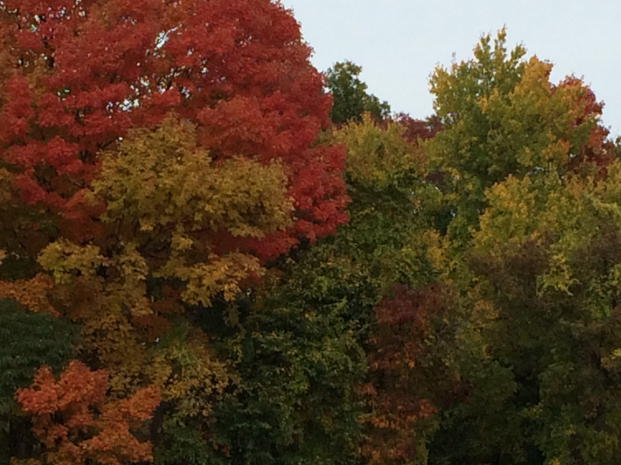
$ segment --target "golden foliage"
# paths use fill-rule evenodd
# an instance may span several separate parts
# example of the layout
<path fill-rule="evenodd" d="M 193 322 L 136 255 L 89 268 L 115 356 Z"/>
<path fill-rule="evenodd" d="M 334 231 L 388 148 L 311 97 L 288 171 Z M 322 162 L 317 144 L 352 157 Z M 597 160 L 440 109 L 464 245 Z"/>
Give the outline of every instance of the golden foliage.
<path fill-rule="evenodd" d="M 233 236 L 262 237 L 265 233 L 283 229 L 291 224 L 292 202 L 286 192 L 287 179 L 283 168 L 277 161 L 266 166 L 250 160 L 235 158 L 216 163 L 202 150 L 198 148 L 194 126 L 169 117 L 156 131 L 138 130 L 131 132 L 121 145 L 118 152 L 105 154 L 101 177 L 93 184 L 94 194 L 108 202 L 104 220 L 111 222 L 118 221 L 137 222 L 140 231 L 170 237 L 175 233 L 182 236 L 194 232 L 209 230 L 213 232 L 226 228 Z M 190 237 L 186 236 L 177 243 L 177 250 L 187 250 L 192 246 Z"/>
<path fill-rule="evenodd" d="M 163 401 L 172 403 L 175 407 L 176 416 L 189 417 L 199 416 L 207 417 L 211 414 L 214 403 L 223 397 L 225 391 L 236 379 L 228 373 L 226 364 L 215 359 L 210 354 L 204 336 L 195 333 L 187 342 L 176 341 L 157 351 L 146 373 L 152 383 L 160 387 Z"/>
<path fill-rule="evenodd" d="M 383 128 L 377 125 L 370 114 L 365 114 L 361 123 L 350 122 L 334 133 L 334 141 L 347 144 L 346 173 L 351 179 L 362 184 L 380 188 L 395 182 L 409 174 L 424 175 L 426 167 L 425 158 L 416 144 L 408 141 L 403 136 L 406 129 L 403 125 L 390 122 Z"/>

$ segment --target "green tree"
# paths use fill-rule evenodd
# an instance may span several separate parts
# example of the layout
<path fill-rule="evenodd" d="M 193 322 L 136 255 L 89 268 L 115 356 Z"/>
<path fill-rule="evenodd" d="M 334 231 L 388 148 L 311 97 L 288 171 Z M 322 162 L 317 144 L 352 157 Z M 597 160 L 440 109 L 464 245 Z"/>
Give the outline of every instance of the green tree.
<path fill-rule="evenodd" d="M 474 309 L 485 309 L 487 321 L 483 326 L 474 310 L 464 334 L 470 334 L 469 344 L 477 337 L 484 348 L 477 367 L 463 366 L 463 376 L 470 381 L 472 399 L 482 399 L 458 407 L 451 413 L 452 423 L 447 423 L 446 436 L 436 444 L 436 463 L 518 463 L 579 465 L 586 464 L 614 464 L 621 450 L 617 439 L 621 431 L 621 405 L 615 393 L 621 388 L 618 359 L 621 344 L 619 310 L 619 271 L 621 267 L 621 231 L 617 216 L 621 210 L 620 190 L 621 166 L 616 162 L 609 167 L 606 180 L 569 175 L 562 178 L 552 173 L 521 179 L 510 177 L 487 191 L 488 208 L 481 218 L 481 228 L 474 236 L 472 247 L 466 256 L 473 278 L 467 286 Z M 455 435 L 467 431 L 460 448 L 448 448 Z"/>
<path fill-rule="evenodd" d="M 367 92 L 368 86 L 358 78 L 363 68 L 349 61 L 341 62 L 337 63 L 325 73 L 326 79 L 326 86 L 333 99 L 332 108 L 330 114 L 331 119 L 334 124 L 339 125 L 351 121 L 360 121 L 364 112 L 370 112 L 378 121 L 390 117 L 390 107 L 388 103 Z"/>
<path fill-rule="evenodd" d="M 384 398 L 405 399 L 403 392 L 389 385 L 389 394 L 380 399 L 370 394 L 370 386 L 381 386 L 386 370 L 375 367 L 369 372 L 370 339 L 377 329 L 376 307 L 398 282 L 418 288 L 437 278 L 430 256 L 440 237 L 428 229 L 427 205 L 432 205 L 438 193 L 426 180 L 424 155 L 417 143 L 407 140 L 405 127 L 395 122 L 380 126 L 368 114 L 359 122 L 350 122 L 333 134 L 334 142 L 347 144 L 346 179 L 351 200 L 348 210 L 350 222 L 340 228 L 336 235 L 277 263 L 265 285 L 238 302 L 228 323 L 210 318 L 201 321 L 204 327 L 220 327 L 220 350 L 235 348 L 241 380 L 239 393 L 223 401 L 216 410 L 216 436 L 229 451 L 232 463 L 265 464 L 358 464 L 361 450 L 369 460 L 374 449 L 386 435 L 372 423 L 384 413 Z M 421 395 L 432 390 L 432 382 L 416 391 Z M 430 428 L 423 433 L 420 423 L 417 427 L 422 439 Z"/>
<path fill-rule="evenodd" d="M 621 158 L 621 136 L 619 136 L 615 139 L 614 144 L 614 156 L 617 158 Z"/>

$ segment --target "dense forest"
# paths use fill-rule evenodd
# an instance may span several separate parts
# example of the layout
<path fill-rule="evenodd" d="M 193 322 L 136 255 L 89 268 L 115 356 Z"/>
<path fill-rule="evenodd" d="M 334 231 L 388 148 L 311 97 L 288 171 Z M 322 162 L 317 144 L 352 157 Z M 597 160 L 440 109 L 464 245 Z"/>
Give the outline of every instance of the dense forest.
<path fill-rule="evenodd" d="M 593 465 L 619 465 L 621 452 L 621 149 L 601 120 L 603 104 L 583 81 L 573 76 L 551 83 L 552 64 L 507 45 L 505 30 L 481 37 L 470 59 L 431 71 L 434 114 L 423 120 L 392 112 L 389 104 L 369 92 L 357 64 L 342 61 L 322 74 L 309 61 L 311 52 L 291 11 L 271 0 L 0 0 L 0 464 L 20 465 Z"/>

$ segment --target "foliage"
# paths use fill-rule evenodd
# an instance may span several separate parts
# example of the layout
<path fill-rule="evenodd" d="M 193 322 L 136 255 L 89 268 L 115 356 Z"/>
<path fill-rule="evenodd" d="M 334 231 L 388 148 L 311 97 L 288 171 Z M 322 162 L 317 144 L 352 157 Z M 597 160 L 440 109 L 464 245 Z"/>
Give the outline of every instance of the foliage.
<path fill-rule="evenodd" d="M 369 363 L 373 382 L 363 387 L 362 392 L 367 395 L 374 414 L 366 420 L 369 430 L 364 452 L 368 457 L 368 464 L 401 463 L 405 460 L 425 463 L 427 458 L 426 442 L 430 433 L 437 427 L 431 417 L 438 410 L 430 401 L 430 397 L 437 397 L 437 390 L 445 384 L 452 381 L 443 364 L 440 341 L 436 340 L 438 332 L 448 336 L 448 312 L 451 298 L 450 287 L 434 283 L 423 288 L 413 289 L 405 285 L 395 286 L 375 308 L 377 327 L 370 340 Z"/>
<path fill-rule="evenodd" d="M 142 256 L 133 258 L 152 269 L 153 277 L 180 280 L 186 284 L 182 297 L 188 304 L 208 306 L 214 295 L 223 292 L 226 299 L 231 300 L 240 290 L 240 281 L 260 271 L 258 259 L 251 255 L 244 255 L 218 243 L 217 234 L 225 234 L 230 238 L 260 238 L 271 232 L 282 231 L 291 224 L 292 203 L 286 192 L 286 177 L 281 166 L 276 161 L 265 167 L 257 162 L 236 158 L 215 165 L 206 154 L 198 150 L 195 129 L 173 119 L 166 119 L 155 132 L 143 131 L 131 132 L 121 145 L 118 154 L 105 156 L 100 178 L 93 183 L 94 195 L 107 204 L 102 220 L 115 227 L 115 239 L 140 251 Z"/>
<path fill-rule="evenodd" d="M 280 3 L 267 0 L 102 0 L 6 0 L 0 3 L 0 273 L 0 443 L 18 465 L 104 464 L 361 465 L 615 465 L 621 452 L 621 363 L 621 165 L 618 140 L 613 143 L 601 121 L 602 104 L 581 80 L 571 76 L 554 85 L 550 80 L 552 64 L 527 55 L 522 45 L 508 51 L 505 31 L 481 38 L 472 59 L 435 70 L 431 78 L 435 114 L 423 120 L 391 115 L 388 104 L 369 94 L 356 64 L 339 62 L 322 77 L 309 63 L 310 48 L 302 42 L 298 23 Z"/>
<path fill-rule="evenodd" d="M 420 217 L 411 214 L 418 200 L 411 190 L 426 191 L 422 155 L 417 145 L 404 138 L 404 127 L 390 122 L 384 130 L 366 115 L 360 123 L 349 123 L 333 134 L 334 141 L 348 145 L 346 177 L 352 202 L 349 209 L 351 220 L 334 237 L 278 263 L 278 269 L 271 272 L 265 286 L 252 293 L 235 307 L 234 325 L 238 328 L 230 336 L 239 355 L 240 393 L 224 401 L 217 410 L 216 436 L 224 442 L 233 463 L 316 463 L 351 464 L 358 463 L 361 442 L 367 429 L 365 417 L 381 413 L 372 411 L 370 403 L 360 392 L 369 366 L 365 352 L 368 337 L 374 325 L 374 308 L 391 282 L 409 271 L 413 280 L 423 268 L 416 260 L 424 260 L 425 245 L 413 251 L 414 244 L 408 242 L 412 228 L 420 229 Z"/>
<path fill-rule="evenodd" d="M 266 163 L 278 159 L 286 168 L 289 193 L 299 214 L 291 228 L 253 242 L 253 247 L 263 255 L 274 256 L 289 249 L 301 236 L 311 239 L 334 232 L 336 226 L 346 220 L 343 210 L 347 202 L 340 174 L 344 156 L 339 148 L 311 144 L 328 123 L 329 97 L 322 92 L 322 77 L 308 62 L 310 50 L 301 40 L 298 23 L 280 4 L 265 0 L 162 2 L 158 0 L 107 0 L 100 2 L 69 0 L 30 1 L 10 0 L 0 4 L 1 68 L 0 116 L 3 123 L 0 136 L 3 181 L 15 189 L 24 204 L 37 207 L 21 218 L 29 226 L 53 228 L 68 238 L 88 239 L 98 235 L 97 208 L 84 202 L 84 191 L 97 174 L 106 150 L 114 149 L 119 140 L 132 128 L 153 128 L 172 111 L 198 127 L 200 145 L 216 162 L 238 157 Z M 30 234 L 17 243 L 25 247 Z M 45 234 L 38 243 L 45 247 Z"/>
<path fill-rule="evenodd" d="M 534 442 L 549 461 L 557 460 L 561 463 L 613 463 L 618 452 L 616 443 L 618 406 L 613 393 L 619 389 L 614 353 L 621 341 L 616 336 L 618 324 L 617 270 L 619 261 L 619 224 L 615 213 L 619 208 L 618 188 L 620 167 L 617 161 L 608 167 L 608 178 L 598 182 L 591 178 L 583 180 L 571 175 L 560 181 L 555 175 L 532 180 L 509 178 L 504 184 L 495 186 L 489 193 L 490 208 L 481 218 L 481 231 L 474 235 L 472 266 L 482 282 L 479 294 L 493 305 L 497 313 L 494 325 L 487 330 L 488 351 L 511 372 L 516 384 L 513 401 L 521 423 L 531 423 L 528 440 Z"/>
<path fill-rule="evenodd" d="M 25 463 L 57 464 L 94 462 L 113 465 L 152 461 L 151 443 L 140 441 L 130 430 L 135 429 L 151 418 L 153 411 L 160 401 L 157 388 L 149 387 L 139 391 L 129 398 L 106 403 L 106 376 L 104 371 L 91 371 L 82 363 L 73 361 L 56 381 L 49 367 L 42 367 L 36 374 L 32 388 L 18 390 L 16 397 L 25 412 L 33 416 L 33 431 L 45 448 L 39 461 L 29 460 Z"/>
<path fill-rule="evenodd" d="M 5 418 L 13 409 L 13 394 L 17 388 L 29 385 L 37 368 L 43 365 L 51 366 L 56 372 L 63 367 L 71 355 L 72 351 L 71 343 L 74 338 L 75 331 L 68 322 L 57 319 L 47 315 L 33 314 L 20 307 L 14 302 L 4 300 L 0 302 L 0 338 L 3 342 L 0 348 L 0 417 Z"/>
<path fill-rule="evenodd" d="M 430 442 L 428 464 L 476 463 L 555 464 L 612 463 L 617 453 L 617 406 L 612 393 L 618 389 L 612 353 L 616 348 L 616 275 L 618 228 L 616 219 L 618 162 L 612 163 L 611 144 L 599 122 L 601 107 L 590 90 L 573 77 L 553 87 L 548 80 L 551 65 L 533 58 L 524 62 L 521 46 L 508 55 L 504 49 L 505 35 L 501 30 L 493 48 L 486 36 L 475 50 L 475 60 L 455 65 L 450 71 L 439 69 L 431 80 L 437 96 L 436 109 L 446 129 L 428 144 L 432 164 L 445 174 L 438 187 L 450 198 L 454 214 L 448 229 L 449 246 L 445 249 L 453 264 L 446 274 L 459 292 L 459 322 L 453 359 L 459 374 L 460 388 L 440 412 L 438 430 Z"/>
<path fill-rule="evenodd" d="M 310 48 L 302 42 L 298 23 L 281 4 L 267 0 L 163 2 L 156 0 L 87 2 L 74 0 L 26 1 L 0 1 L 0 83 L 0 199 L 1 297 L 17 300 L 31 311 L 56 316 L 59 326 L 68 321 L 80 322 L 81 336 L 75 355 L 84 366 L 107 374 L 107 401 L 100 408 L 83 398 L 81 406 L 94 411 L 90 428 L 102 428 L 99 435 L 88 438 L 74 436 L 73 425 L 49 424 L 48 430 L 70 429 L 55 454 L 63 454 L 78 440 L 85 460 L 103 460 L 93 443 L 114 431 L 98 423 L 122 413 L 124 402 L 157 388 L 161 400 L 149 430 L 141 430 L 141 439 L 166 442 L 166 424 L 190 424 L 200 438 L 214 437 L 215 405 L 241 390 L 234 357 L 220 359 L 216 330 L 196 324 L 201 313 L 216 312 L 218 302 L 234 300 L 259 284 L 269 262 L 301 243 L 308 244 L 332 233 L 347 220 L 343 148 L 315 142 L 329 124 L 330 97 L 324 92 L 322 76 L 309 63 Z M 19 416 L 23 447 L 14 454 L 21 458 L 34 457 L 40 445 L 28 433 L 27 420 Z M 137 446 L 119 461 L 150 460 L 150 448 Z M 205 456 L 214 457 L 224 449 L 215 441 L 204 441 Z M 61 407 L 49 421 L 61 421 L 79 422 Z M 131 418 L 117 418 L 121 429 Z M 133 443 L 126 427 L 124 442 Z"/>
<path fill-rule="evenodd" d="M 43 365 L 50 366 L 55 372 L 59 372 L 69 360 L 73 353 L 72 343 L 76 341 L 76 331 L 68 322 L 57 319 L 49 315 L 32 313 L 13 302 L 1 299 L 0 307 L 0 463 L 8 463 L 9 456 L 4 454 L 15 453 L 24 435 L 21 429 L 21 420 L 15 416 L 18 410 L 14 398 L 15 391 L 30 384 L 37 369 Z"/>
<path fill-rule="evenodd" d="M 556 171 L 559 175 L 579 168 L 591 172 L 603 169 L 612 159 L 612 146 L 606 139 L 608 131 L 599 124 L 603 105 L 597 102 L 592 91 L 578 79 L 571 77 L 554 86 L 549 79 L 552 65 L 535 57 L 525 60 L 526 50 L 520 45 L 508 52 L 506 46 L 506 32 L 502 29 L 493 43 L 489 35 L 482 38 L 474 51 L 474 59 L 452 65 L 450 69 L 437 68 L 431 79 L 431 90 L 435 97 L 434 109 L 444 128 L 428 145 L 433 169 L 442 172 L 441 185 L 452 203 L 451 209 L 458 219 L 452 223 L 456 236 L 467 236 L 467 227 L 476 226 L 478 217 L 485 207 L 484 190 L 511 174 L 519 178 L 533 173 Z"/>
<path fill-rule="evenodd" d="M 330 250 L 321 249 L 299 258 L 301 263 L 287 266 L 283 275 L 239 309 L 239 323 L 242 332 L 236 337 L 239 355 L 240 392 L 221 404 L 216 412 L 218 437 L 225 443 L 231 454 L 231 463 L 264 464 L 302 463 L 355 464 L 356 447 L 360 432 L 358 421 L 360 410 L 351 386 L 359 381 L 364 371 L 364 354 L 357 337 L 361 317 L 355 318 L 356 304 L 370 298 L 359 279 L 365 279 L 364 273 L 345 259 L 330 256 Z"/>
<path fill-rule="evenodd" d="M 335 249 L 352 258 L 366 270 L 373 284 L 372 297 L 364 310 L 367 326 L 361 341 L 367 355 L 367 377 L 355 389 L 364 406 L 361 420 L 365 431 L 360 451 L 368 464 L 401 463 L 405 460 L 426 460 L 426 443 L 438 424 L 430 415 L 435 411 L 434 403 L 442 400 L 436 389 L 452 389 L 454 380 L 450 372 L 450 358 L 453 327 L 449 313 L 451 288 L 438 282 L 446 266 L 443 238 L 432 228 L 436 213 L 442 206 L 441 195 L 429 178 L 427 158 L 421 144 L 426 135 L 422 131 L 413 138 L 414 121 L 406 117 L 380 126 L 367 117 L 360 123 L 347 125 L 335 134 L 335 139 L 347 143 L 348 155 L 346 176 L 352 201 L 350 208 L 351 222 L 334 237 Z"/>
<path fill-rule="evenodd" d="M 162 429 L 162 434 L 154 451 L 154 461 L 155 465 L 176 465 L 181 463 L 191 465 L 210 465 L 222 463 L 227 463 L 225 458 L 219 461 L 220 457 L 216 456 L 209 445 L 209 440 L 201 435 L 199 428 L 194 427 L 190 427 L 184 423 L 175 421 L 170 419 L 164 422 Z"/>
<path fill-rule="evenodd" d="M 369 113 L 379 120 L 387 119 L 390 115 L 390 107 L 387 102 L 379 100 L 375 95 L 367 93 L 367 85 L 358 78 L 363 68 L 349 61 L 341 62 L 337 63 L 326 72 L 326 86 L 333 99 L 330 115 L 332 122 L 337 125 L 353 121 L 360 121 L 364 113 Z"/>
<path fill-rule="evenodd" d="M 368 266 L 377 286 L 369 340 L 362 342 L 368 361 L 367 381 L 357 389 L 366 405 L 362 451 L 366 463 L 424 464 L 499 463 L 559 464 L 610 463 L 616 455 L 616 377 L 614 368 L 616 297 L 614 272 L 617 241 L 615 203 L 617 165 L 612 163 L 612 146 L 600 121 L 601 107 L 590 90 L 574 77 L 552 86 L 548 78 L 551 66 L 536 59 L 522 60 L 525 51 L 519 46 L 509 55 L 505 48 L 505 32 L 501 31 L 493 46 L 486 36 L 475 50 L 475 60 L 437 70 L 432 79 L 438 120 L 416 125 L 402 117 L 399 126 L 376 127 L 369 118 L 344 127 L 334 138 L 348 145 L 347 172 L 351 221 L 333 240 L 339 251 Z M 420 140 L 429 133 L 433 137 L 426 142 Z"/>

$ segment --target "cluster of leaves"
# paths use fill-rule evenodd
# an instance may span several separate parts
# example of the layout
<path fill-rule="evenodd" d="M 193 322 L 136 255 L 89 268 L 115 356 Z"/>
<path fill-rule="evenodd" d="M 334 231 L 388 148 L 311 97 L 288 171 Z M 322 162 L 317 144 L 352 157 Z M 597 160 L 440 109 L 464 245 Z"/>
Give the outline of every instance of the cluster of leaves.
<path fill-rule="evenodd" d="M 425 146 L 451 219 L 446 228 L 446 255 L 451 258 L 442 281 L 456 289 L 452 319 L 456 322 L 450 363 L 456 371 L 455 391 L 438 391 L 430 400 L 437 409 L 437 429 L 428 442 L 428 464 L 474 463 L 554 464 L 613 463 L 618 453 L 618 409 L 614 394 L 620 387 L 614 360 L 619 346 L 617 282 L 619 222 L 616 215 L 619 165 L 615 160 L 614 147 L 600 121 L 602 106 L 584 84 L 572 76 L 553 86 L 549 81 L 551 65 L 535 58 L 523 59 L 525 52 L 520 45 L 510 52 L 505 49 L 505 34 L 502 30 L 494 42 L 485 36 L 476 48 L 475 59 L 437 70 L 432 79 L 436 111 L 445 129 Z"/>
<path fill-rule="evenodd" d="M 603 105 L 583 82 L 571 76 L 556 84 L 550 82 L 551 64 L 532 57 L 520 46 L 508 52 L 505 31 L 481 39 L 471 60 L 436 69 L 431 78 L 435 114 L 423 121 L 391 114 L 388 104 L 367 93 L 358 65 L 338 63 L 322 77 L 309 63 L 309 52 L 290 12 L 271 0 L 102 0 L 4 0 L 0 5 L 0 238 L 0 305 L 0 461 L 32 465 L 146 463 L 161 465 L 260 464 L 408 465 L 507 464 L 555 465 L 614 464 L 621 451 L 621 336 L 621 165 L 618 141 L 612 142 L 600 120 Z"/>
<path fill-rule="evenodd" d="M 27 459 L 24 463 L 32 464 L 39 463 L 52 465 L 70 463 L 103 463 L 113 465 L 152 461 L 151 443 L 139 441 L 129 430 L 138 428 L 142 422 L 150 419 L 153 411 L 159 403 L 159 393 L 156 388 L 148 387 L 136 392 L 131 398 L 106 402 L 106 374 L 102 371 L 94 372 L 80 362 L 72 361 L 56 381 L 49 367 L 42 367 L 35 376 L 32 389 L 19 389 L 16 396 L 25 413 L 33 416 L 33 432 L 46 448 L 41 460 Z"/>

